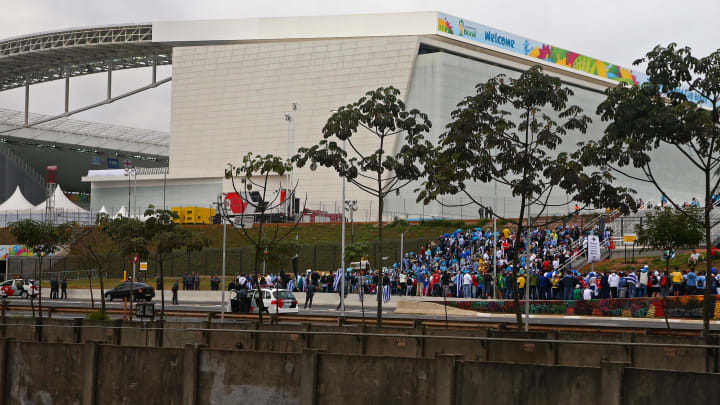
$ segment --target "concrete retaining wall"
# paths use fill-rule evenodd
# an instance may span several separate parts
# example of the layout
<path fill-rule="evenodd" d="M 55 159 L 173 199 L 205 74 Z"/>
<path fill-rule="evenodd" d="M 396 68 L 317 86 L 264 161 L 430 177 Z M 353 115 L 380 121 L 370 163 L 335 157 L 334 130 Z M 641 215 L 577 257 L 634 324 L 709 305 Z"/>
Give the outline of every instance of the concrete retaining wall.
<path fill-rule="evenodd" d="M 622 362 L 633 367 L 695 372 L 720 372 L 720 348 L 665 347 L 661 345 L 703 345 L 720 346 L 720 340 L 717 336 L 705 337 L 676 335 L 648 335 L 625 333 L 597 333 L 538 331 L 524 332 L 483 328 L 465 329 L 382 327 L 357 325 L 341 326 L 310 324 L 259 324 L 255 322 L 229 322 L 224 324 L 204 322 L 163 322 L 146 323 L 136 322 L 45 319 L 44 326 L 39 326 L 31 319 L 8 319 L 0 329 L 2 337 L 25 341 L 55 343 L 81 343 L 89 341 L 115 345 L 152 348 L 156 347 L 183 348 L 187 345 L 200 345 L 215 349 L 294 353 L 299 353 L 307 349 L 316 349 L 328 353 L 354 355 L 387 356 L 409 358 L 433 358 L 445 354 L 462 354 L 467 361 L 488 361 L 495 362 L 598 367 L 602 361 Z M 489 338 L 493 340 L 468 340 L 462 338 Z M 571 343 L 566 341 L 588 341 L 597 343 Z M 647 348 L 639 343 L 660 345 Z M 618 345 L 602 345 L 606 342 L 619 343 Z M 514 341 L 508 339 L 523 339 L 527 341 Z M 341 335 L 323 335 L 328 332 Z"/>
<path fill-rule="evenodd" d="M 602 361 L 597 367 L 587 367 L 468 361 L 461 355 L 445 354 L 432 358 L 417 358 L 335 354 L 306 348 L 298 353 L 290 353 L 208 349 L 197 345 L 188 345 L 181 349 L 118 346 L 88 342 L 83 344 L 19 342 L 0 339 L 0 404 L 115 404 L 138 403 L 154 405 L 236 404 L 240 403 L 265 404 L 414 404 L 524 404 L 539 405 L 603 403 L 609 405 L 700 403 L 715 403 L 720 393 L 720 374 L 666 371 L 632 368 L 623 363 Z"/>

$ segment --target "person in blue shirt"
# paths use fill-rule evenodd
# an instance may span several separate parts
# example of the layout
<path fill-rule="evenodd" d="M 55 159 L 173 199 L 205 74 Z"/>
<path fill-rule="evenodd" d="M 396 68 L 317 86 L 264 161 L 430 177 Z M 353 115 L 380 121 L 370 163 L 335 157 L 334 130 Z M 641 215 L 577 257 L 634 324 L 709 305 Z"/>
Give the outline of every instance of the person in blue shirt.
<path fill-rule="evenodd" d="M 704 294 L 704 291 L 706 287 L 706 279 L 705 272 L 702 272 L 697 276 L 696 281 L 696 294 L 700 295 Z"/>
<path fill-rule="evenodd" d="M 696 293 L 696 284 L 697 276 L 695 272 L 691 269 L 689 273 L 688 272 L 686 281 L 687 289 L 687 295 L 695 295 Z"/>

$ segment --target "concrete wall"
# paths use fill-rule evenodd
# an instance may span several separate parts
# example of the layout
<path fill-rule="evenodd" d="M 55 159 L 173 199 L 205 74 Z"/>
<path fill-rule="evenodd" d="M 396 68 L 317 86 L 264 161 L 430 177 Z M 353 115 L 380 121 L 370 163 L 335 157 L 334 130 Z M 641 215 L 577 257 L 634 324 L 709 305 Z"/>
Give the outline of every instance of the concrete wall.
<path fill-rule="evenodd" d="M 200 345 L 214 349 L 254 351 L 282 353 L 300 353 L 304 350 L 313 349 L 332 354 L 397 357 L 422 359 L 451 354 L 462 355 L 465 360 L 525 364 L 597 367 L 604 361 L 620 362 L 633 367 L 691 372 L 720 372 L 720 349 L 695 347 L 705 345 L 720 346 L 720 339 L 715 336 L 705 338 L 680 334 L 658 334 L 536 331 L 524 332 L 483 328 L 465 329 L 381 327 L 357 325 L 288 324 L 272 325 L 246 321 L 210 322 L 161 322 L 149 323 L 114 321 L 100 321 L 45 319 L 43 327 L 39 326 L 31 319 L 8 319 L 0 329 L 3 337 L 24 341 L 38 341 L 50 343 L 74 343 L 93 342 L 142 348 L 182 348 L 188 345 Z M 691 347 L 671 347 L 685 344 Z M 587 341 L 594 343 L 571 343 Z"/>
<path fill-rule="evenodd" d="M 132 347 L 114 345 L 19 342 L 0 339 L 0 404 L 123 404 L 130 403 L 183 405 L 206 404 L 218 405 L 243 403 L 264 404 L 441 404 L 529 404 L 533 405 L 602 403 L 607 405 L 640 404 L 715 403 L 720 392 L 720 374 L 666 371 L 632 368 L 623 363 L 605 362 L 593 367 L 521 364 L 464 360 L 462 355 L 445 354 L 432 358 L 404 358 L 400 357 L 332 354 L 310 349 L 292 353 L 208 349 L 197 345 L 188 345 L 181 349 Z"/>

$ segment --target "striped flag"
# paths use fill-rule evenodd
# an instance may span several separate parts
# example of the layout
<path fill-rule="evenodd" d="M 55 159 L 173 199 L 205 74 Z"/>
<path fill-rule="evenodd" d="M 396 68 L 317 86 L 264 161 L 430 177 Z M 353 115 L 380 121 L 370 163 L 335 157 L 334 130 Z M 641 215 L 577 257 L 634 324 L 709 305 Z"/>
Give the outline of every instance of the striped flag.
<path fill-rule="evenodd" d="M 384 285 L 383 288 L 382 295 L 383 293 L 383 302 L 386 303 L 390 301 L 391 297 L 391 290 L 389 285 Z"/>
<path fill-rule="evenodd" d="M 461 297 L 463 278 L 463 274 L 462 272 L 458 272 L 455 282 L 456 286 L 456 293 L 455 297 Z"/>
<path fill-rule="evenodd" d="M 334 279 L 333 285 L 333 289 L 336 291 L 337 291 L 340 285 L 342 276 L 342 269 L 338 271 Z"/>

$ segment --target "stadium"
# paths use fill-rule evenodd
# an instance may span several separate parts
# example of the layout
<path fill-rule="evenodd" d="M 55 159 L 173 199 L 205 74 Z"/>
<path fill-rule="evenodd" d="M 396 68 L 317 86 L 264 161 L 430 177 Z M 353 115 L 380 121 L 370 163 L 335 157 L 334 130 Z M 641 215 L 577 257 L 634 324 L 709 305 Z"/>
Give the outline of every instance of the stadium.
<path fill-rule="evenodd" d="M 408 107 L 426 112 L 433 123 L 430 140 L 436 142 L 460 99 L 474 93 L 475 85 L 501 73 L 513 77 L 537 63 L 575 92 L 571 100 L 594 119 L 587 133 L 576 140 L 599 139 L 605 125 L 594 113 L 607 88 L 621 83 L 638 84 L 645 80 L 643 74 L 622 66 L 439 12 L 411 13 L 196 21 L 176 21 L 77 29 L 29 35 L 0 41 L 0 91 L 55 80 L 66 80 L 65 113 L 58 116 L 39 116 L 26 111 L 0 111 L 0 167 L 6 168 L 0 187 L 0 202 L 6 200 L 18 186 L 34 205 L 44 199 L 43 167 L 52 163 L 63 166 L 58 182 L 65 190 L 90 193 L 90 212 L 127 210 L 137 214 L 150 204 L 157 206 L 212 207 L 220 194 L 234 191 L 223 175 L 228 163 L 239 163 L 248 152 L 289 156 L 300 147 L 313 145 L 321 139 L 321 130 L 332 109 L 355 101 L 368 90 L 391 85 L 399 89 Z M 142 97 L 141 91 L 172 82 L 170 133 L 85 122 L 70 119 L 74 111 L 68 110 L 67 91 L 71 78 L 89 74 L 108 74 L 107 103 L 123 97 Z M 333 171 L 302 168 L 293 175 L 305 205 L 319 212 L 339 213 L 341 209 L 341 181 Z M 471 218 L 479 216 L 473 207 L 447 207 L 464 203 L 461 198 L 446 198 L 443 203 L 424 206 L 415 202 L 414 185 L 386 201 L 385 218 Z M 133 91 L 115 96 L 111 91 L 112 71 L 152 66 L 153 75 L 149 83 Z M 501 215 L 516 208 L 517 202 L 493 184 L 477 184 L 470 190 Z M 347 199 L 357 201 L 356 220 L 373 220 L 378 205 L 357 188 L 347 187 Z M 666 168 L 658 176 L 660 181 L 689 169 L 677 150 L 660 150 Z M 667 193 L 680 201 L 692 198 L 690 191 L 700 189 L 700 179 L 689 178 L 674 183 Z M 646 184 L 630 184 L 643 199 L 659 200 L 657 190 Z M 172 78 L 156 79 L 156 66 L 172 64 Z M 371 141 L 358 147 L 368 152 L 376 147 Z M 403 146 L 400 136 L 391 149 L 397 151 Z M 136 175 L 128 175 L 125 166 L 137 167 Z M 565 201 L 561 194 L 550 202 Z M 638 57 L 647 50 L 637 49 Z"/>

